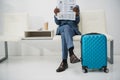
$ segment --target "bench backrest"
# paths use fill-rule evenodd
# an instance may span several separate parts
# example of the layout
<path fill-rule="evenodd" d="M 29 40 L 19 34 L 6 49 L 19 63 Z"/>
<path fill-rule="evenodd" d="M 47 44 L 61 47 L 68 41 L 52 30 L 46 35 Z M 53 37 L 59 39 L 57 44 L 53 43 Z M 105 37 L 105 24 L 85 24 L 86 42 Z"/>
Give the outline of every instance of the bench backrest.
<path fill-rule="evenodd" d="M 91 10 L 87 11 L 81 11 L 80 15 L 81 19 L 80 23 L 79 24 L 79 30 L 80 30 L 82 34 L 94 32 L 103 33 L 107 33 L 106 29 L 106 25 L 105 14 L 104 10 Z"/>

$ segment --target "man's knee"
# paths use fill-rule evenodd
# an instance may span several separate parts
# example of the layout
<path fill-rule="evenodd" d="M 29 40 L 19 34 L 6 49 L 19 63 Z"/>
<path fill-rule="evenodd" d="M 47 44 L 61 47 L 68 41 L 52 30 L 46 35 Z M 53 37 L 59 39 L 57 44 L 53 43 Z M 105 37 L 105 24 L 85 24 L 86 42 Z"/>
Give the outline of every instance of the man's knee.
<path fill-rule="evenodd" d="M 65 25 L 64 28 L 64 32 L 70 31 L 71 29 L 69 25 Z"/>

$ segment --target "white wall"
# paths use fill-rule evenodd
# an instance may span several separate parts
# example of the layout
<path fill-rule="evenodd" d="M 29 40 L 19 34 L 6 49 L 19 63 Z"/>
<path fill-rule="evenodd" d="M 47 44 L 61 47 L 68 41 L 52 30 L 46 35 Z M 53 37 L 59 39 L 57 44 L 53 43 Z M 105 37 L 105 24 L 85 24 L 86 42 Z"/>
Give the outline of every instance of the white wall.
<path fill-rule="evenodd" d="M 40 17 L 40 21 L 42 21 L 44 22 L 41 22 L 40 27 L 42 26 L 45 21 L 48 21 L 50 26 L 48 27 L 50 28 L 54 27 L 55 23 L 54 24 L 53 14 L 54 16 L 53 10 L 56 6 L 57 0 L 41 0 L 43 1 L 39 0 L 0 0 L 0 13 L 27 13 L 29 17 L 30 16 L 36 16 Z M 102 9 L 104 9 L 106 13 L 107 25 L 107 29 L 109 34 L 110 34 L 114 37 L 115 45 L 115 54 L 120 54 L 119 51 L 120 53 L 120 44 L 119 46 L 120 42 L 120 35 L 119 37 L 120 31 L 119 33 L 120 27 L 119 29 L 120 23 L 120 14 L 119 16 L 120 12 L 120 7 L 119 3 L 120 5 L 120 0 L 77 0 L 77 4 L 81 5 L 80 6 L 81 11 L 84 10 Z M 4 31 L 3 28 L 2 21 L 0 18 L 0 32 Z M 1 32 L 0 34 L 2 34 Z"/>
<path fill-rule="evenodd" d="M 39 20 L 41 24 L 40 25 L 39 27 L 41 27 L 44 25 L 41 25 L 42 24 L 45 22 L 48 21 L 49 23 L 49 25 L 53 25 L 54 24 L 53 21 L 54 23 L 53 18 L 54 13 L 53 12 L 53 7 L 54 9 L 56 5 L 56 1 L 54 0 L 42 0 L 44 1 L 36 0 L 0 0 L 1 2 L 0 4 L 2 5 L 0 12 L 5 13 L 27 13 L 29 17 L 30 16 L 29 20 L 30 19 L 36 20 L 35 16 L 36 17 L 37 17 L 41 18 Z M 31 24 L 30 22 L 29 24 Z M 35 29 L 35 26 L 34 27 Z"/>

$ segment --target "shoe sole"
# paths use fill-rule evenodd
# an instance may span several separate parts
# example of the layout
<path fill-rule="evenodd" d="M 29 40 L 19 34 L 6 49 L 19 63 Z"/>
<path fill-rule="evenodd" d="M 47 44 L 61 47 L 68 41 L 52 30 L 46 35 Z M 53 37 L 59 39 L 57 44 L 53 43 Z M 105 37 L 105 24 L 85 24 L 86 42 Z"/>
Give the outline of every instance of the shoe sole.
<path fill-rule="evenodd" d="M 68 67 L 68 66 L 63 70 L 59 71 L 55 71 L 57 72 L 61 72 L 65 71 Z"/>

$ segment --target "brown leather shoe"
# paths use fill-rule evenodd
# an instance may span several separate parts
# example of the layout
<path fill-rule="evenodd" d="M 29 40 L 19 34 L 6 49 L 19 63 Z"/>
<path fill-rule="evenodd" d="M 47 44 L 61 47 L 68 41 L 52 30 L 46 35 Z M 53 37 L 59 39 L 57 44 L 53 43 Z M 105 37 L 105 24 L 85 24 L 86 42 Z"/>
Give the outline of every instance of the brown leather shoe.
<path fill-rule="evenodd" d="M 60 72 L 64 71 L 68 68 L 68 64 L 66 63 L 61 62 L 61 63 L 57 70 L 56 71 L 56 72 Z"/>
<path fill-rule="evenodd" d="M 80 59 L 77 58 L 75 54 L 74 54 L 70 56 L 70 63 L 75 63 L 80 62 Z"/>

